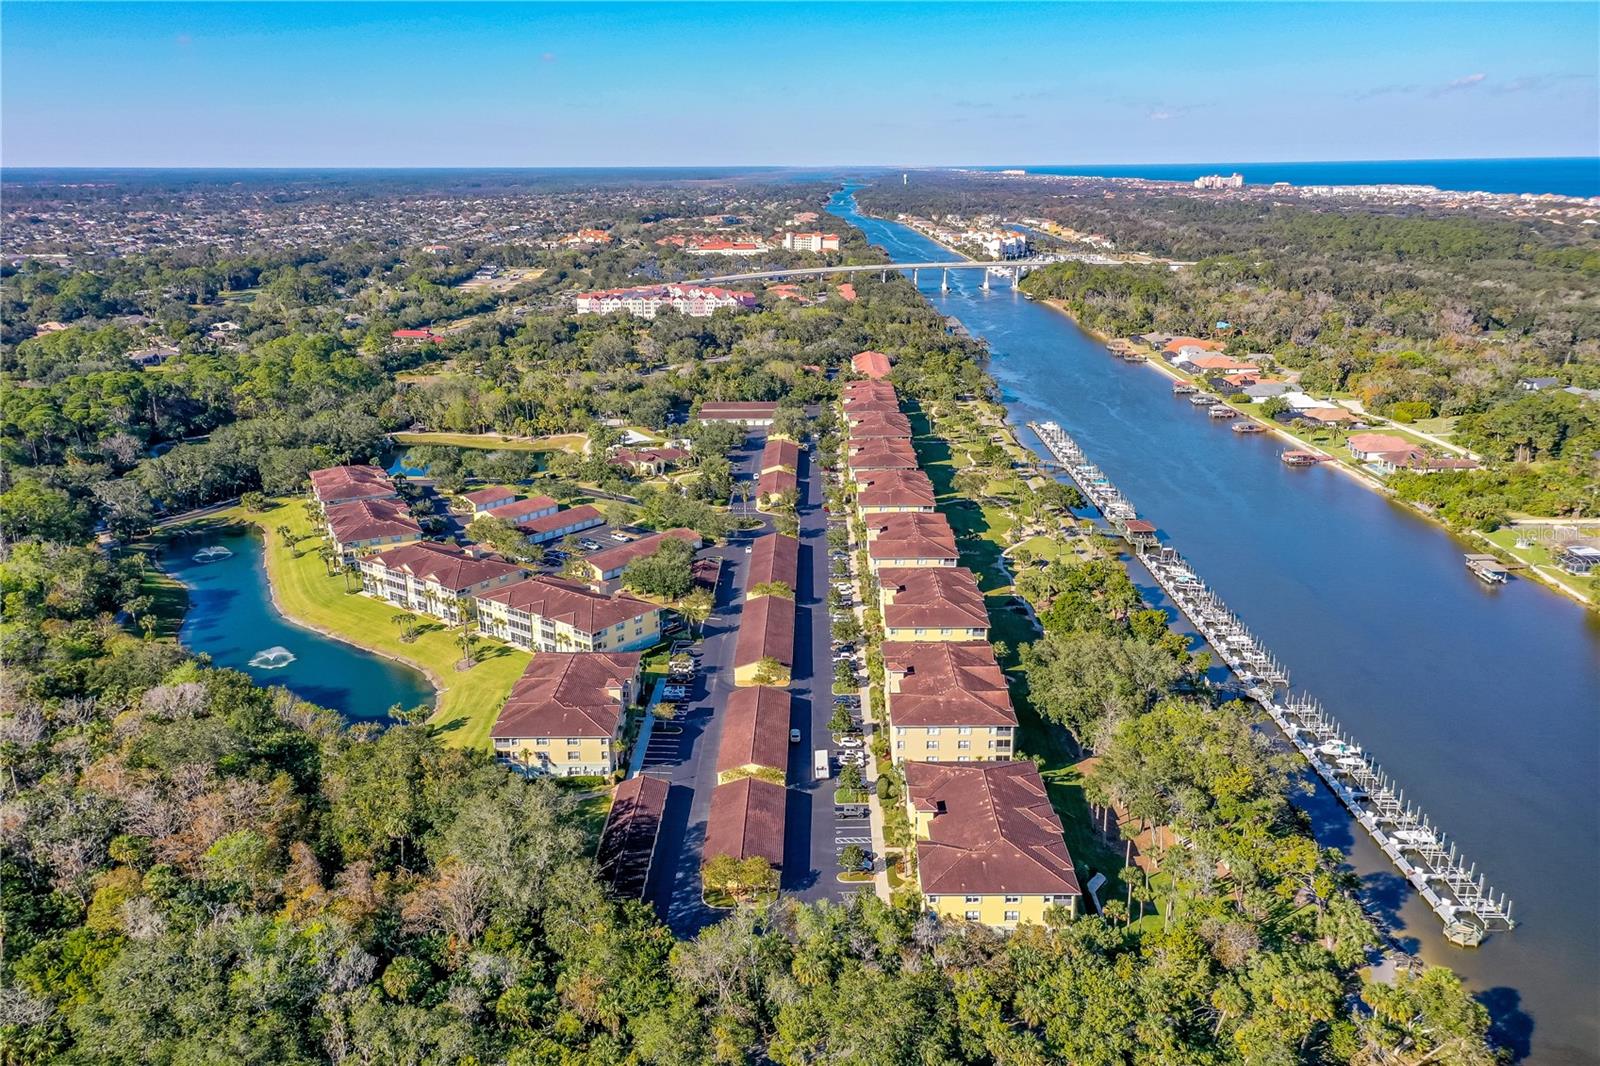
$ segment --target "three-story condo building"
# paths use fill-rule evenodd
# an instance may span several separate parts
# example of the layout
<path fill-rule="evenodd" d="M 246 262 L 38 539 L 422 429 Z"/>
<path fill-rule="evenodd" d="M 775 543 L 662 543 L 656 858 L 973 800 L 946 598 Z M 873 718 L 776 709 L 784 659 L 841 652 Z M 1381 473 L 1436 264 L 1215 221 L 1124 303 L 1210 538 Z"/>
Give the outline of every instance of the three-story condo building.
<path fill-rule="evenodd" d="M 641 656 L 635 652 L 549 652 L 535 655 L 507 698 L 491 733 L 495 755 L 514 762 L 531 772 L 559 776 L 610 775 L 619 764 L 627 708 L 636 698 Z"/>

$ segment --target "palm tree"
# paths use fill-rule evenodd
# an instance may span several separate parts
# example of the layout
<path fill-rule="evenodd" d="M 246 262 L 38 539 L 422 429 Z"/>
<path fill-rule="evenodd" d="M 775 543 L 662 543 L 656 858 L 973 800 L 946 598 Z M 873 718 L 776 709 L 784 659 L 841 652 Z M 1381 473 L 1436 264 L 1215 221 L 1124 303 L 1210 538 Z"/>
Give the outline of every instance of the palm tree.
<path fill-rule="evenodd" d="M 690 624 L 691 630 L 698 636 L 713 609 L 713 599 L 709 591 L 698 586 L 682 599 L 679 604 L 679 611 Z"/>
<path fill-rule="evenodd" d="M 333 563 L 335 555 L 334 549 L 330 546 L 324 546 L 318 549 L 318 556 L 323 561 L 325 568 L 325 573 L 329 576 L 333 576 Z"/>
<path fill-rule="evenodd" d="M 391 621 L 401 628 L 401 640 L 406 643 L 412 643 L 416 638 L 416 624 L 418 617 L 414 612 L 408 611 L 395 612 L 391 617 Z"/>
<path fill-rule="evenodd" d="M 461 596 L 454 601 L 460 628 L 455 641 L 461 649 L 463 657 L 458 667 L 465 670 L 475 664 L 475 646 L 480 640 L 476 625 L 476 617 L 471 608 L 472 601 L 469 597 Z"/>

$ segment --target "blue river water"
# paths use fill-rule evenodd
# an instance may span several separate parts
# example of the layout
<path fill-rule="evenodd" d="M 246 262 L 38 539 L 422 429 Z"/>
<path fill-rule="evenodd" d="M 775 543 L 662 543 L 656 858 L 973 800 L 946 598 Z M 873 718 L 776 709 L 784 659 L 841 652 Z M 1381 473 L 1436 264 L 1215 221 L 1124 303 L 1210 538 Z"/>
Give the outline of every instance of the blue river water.
<path fill-rule="evenodd" d="M 1555 194 L 1583 197 L 1600 196 L 1600 157 L 1555 157 L 1545 158 L 1408 160 L 1099 165 L 1048 165 L 1019 167 L 1031 173 L 1131 178 L 1187 182 L 1203 175 L 1241 173 L 1247 184 L 1340 185 L 1402 184 L 1430 185 L 1444 190 L 1520 194 Z M 1000 167 L 980 167 L 984 170 L 1007 169 Z"/>
<path fill-rule="evenodd" d="M 348 720 L 387 721 L 388 710 L 396 704 L 406 709 L 434 703 L 434 691 L 427 678 L 413 669 L 288 622 L 272 604 L 260 535 L 253 530 L 221 532 L 175 539 L 162 558 L 163 567 L 188 586 L 190 603 L 179 637 L 189 649 L 208 654 L 216 666 L 242 670 L 259 684 L 284 686 L 305 700 L 343 713 Z M 205 562 L 194 557 L 206 548 L 223 548 L 229 553 Z"/>
<path fill-rule="evenodd" d="M 1456 949 L 1442 939 L 1440 923 L 1326 793 L 1307 801 L 1320 841 L 1345 851 L 1371 899 L 1387 909 L 1402 944 L 1462 974 L 1496 1018 L 1498 1037 L 1530 1063 L 1600 1063 L 1600 782 L 1600 619 L 1553 592 L 1522 578 L 1494 590 L 1480 585 L 1462 565 L 1467 544 L 1334 469 L 1290 470 L 1277 460 L 1282 444 L 1269 435 L 1241 436 L 1194 411 L 1153 368 L 1120 362 L 1066 317 L 1001 285 L 984 293 L 979 272 L 951 272 L 948 293 L 931 270 L 921 277 L 926 298 L 987 343 L 1011 421 L 1054 420 L 1066 429 L 1291 671 L 1296 688 L 1315 695 L 1514 903 L 1519 926 L 1476 949 Z M 859 215 L 846 188 L 829 205 L 899 261 L 949 259 L 949 253 L 903 225 Z M 1135 574 L 1151 601 L 1162 604 L 1161 592 L 1146 575 Z"/>

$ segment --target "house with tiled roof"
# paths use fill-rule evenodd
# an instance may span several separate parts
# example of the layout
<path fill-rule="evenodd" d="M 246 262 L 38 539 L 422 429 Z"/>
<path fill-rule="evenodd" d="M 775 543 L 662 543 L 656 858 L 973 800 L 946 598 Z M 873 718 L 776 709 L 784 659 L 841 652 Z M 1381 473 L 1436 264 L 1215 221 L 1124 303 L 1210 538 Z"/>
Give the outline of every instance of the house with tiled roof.
<path fill-rule="evenodd" d="M 472 554 L 455 545 L 419 541 L 367 555 L 359 561 L 364 592 L 399 607 L 437 617 L 453 625 L 460 620 L 458 600 L 520 581 L 525 575 L 524 569 L 498 558 Z"/>
<path fill-rule="evenodd" d="M 704 862 L 723 854 L 739 861 L 759 856 L 776 868 L 782 865 L 785 834 L 787 791 L 783 785 L 749 775 L 716 786 L 712 791 L 702 855 Z"/>
<path fill-rule="evenodd" d="M 919 465 L 915 450 L 909 440 L 884 440 L 871 440 L 851 446 L 844 460 L 854 480 L 861 473 L 886 470 L 915 470 Z"/>
<path fill-rule="evenodd" d="M 761 586 L 780 582 L 794 593 L 799 588 L 798 574 L 799 544 L 795 538 L 781 533 L 770 533 L 757 538 L 752 542 L 745 585 L 747 590 L 753 590 Z M 747 591 L 747 598 L 753 596 L 753 592 Z"/>
<path fill-rule="evenodd" d="M 920 642 L 885 642 L 882 646 L 885 674 L 885 694 L 892 738 L 891 751 L 896 761 L 970 762 L 1014 758 L 1014 735 L 1018 723 L 1005 678 L 995 659 L 992 646 L 984 641 L 928 641 Z"/>
<path fill-rule="evenodd" d="M 845 382 L 841 387 L 841 396 L 844 402 L 848 403 L 853 399 L 867 398 L 880 399 L 897 399 L 896 391 L 893 385 L 887 381 L 865 380 L 858 379 Z"/>
<path fill-rule="evenodd" d="M 587 557 L 584 562 L 592 586 L 600 587 L 620 579 L 627 566 L 634 561 L 654 554 L 667 539 L 681 540 L 697 551 L 702 542 L 698 533 L 688 528 L 675 528 L 642 537 L 617 547 L 597 552 Z"/>
<path fill-rule="evenodd" d="M 883 568 L 878 571 L 880 605 L 886 641 L 966 641 L 987 639 L 989 624 L 985 599 L 971 571 L 961 567 L 916 567 L 912 568 Z"/>
<path fill-rule="evenodd" d="M 503 486 L 489 486 L 460 494 L 455 498 L 467 513 L 474 515 L 513 505 L 517 500 L 516 490 Z"/>
<path fill-rule="evenodd" d="M 874 514 L 867 523 L 868 553 L 869 564 L 875 573 L 885 568 L 920 567 L 955 567 L 960 557 L 954 533 L 945 517 L 940 513 L 912 512 Z"/>
<path fill-rule="evenodd" d="M 310 471 L 309 476 L 313 496 L 323 509 L 335 504 L 359 500 L 394 499 L 399 493 L 383 468 L 371 465 L 346 465 Z"/>
<path fill-rule="evenodd" d="M 799 484 L 797 475 L 792 471 L 781 469 L 775 469 L 761 473 L 758 479 L 756 497 L 759 506 L 770 506 L 777 503 L 789 494 L 798 494 Z"/>
<path fill-rule="evenodd" d="M 701 404 L 695 416 L 698 421 L 712 421 L 741 423 L 752 426 L 770 426 L 776 417 L 777 403 L 757 401 L 737 402 L 707 401 Z"/>
<path fill-rule="evenodd" d="M 864 518 L 872 513 L 893 512 L 935 511 L 935 493 L 931 482 L 920 469 L 896 470 L 862 471 L 856 475 L 857 489 L 855 500 L 857 510 Z"/>
<path fill-rule="evenodd" d="M 567 536 L 603 525 L 606 521 L 605 515 L 592 505 L 580 505 L 572 508 L 551 510 L 534 517 L 521 519 L 513 522 L 531 544 L 542 544 L 557 541 Z"/>
<path fill-rule="evenodd" d="M 637 476 L 657 476 L 688 458 L 690 454 L 687 450 L 676 447 L 661 447 L 657 448 L 622 448 L 612 453 L 611 464 L 628 470 Z"/>
<path fill-rule="evenodd" d="M 549 496 L 536 496 L 527 499 L 513 500 L 485 510 L 486 514 L 490 517 L 504 521 L 515 526 L 520 526 L 525 522 L 555 514 L 559 509 L 559 503 Z"/>
<path fill-rule="evenodd" d="M 869 378 L 880 380 L 886 378 L 891 372 L 891 358 L 883 353 L 869 350 L 858 353 L 852 357 L 851 366 L 854 371 Z"/>
<path fill-rule="evenodd" d="M 761 455 L 759 471 L 763 473 L 780 470 L 784 470 L 793 473 L 797 471 L 800 457 L 800 447 L 797 442 L 780 437 L 772 437 L 767 440 Z"/>
<path fill-rule="evenodd" d="M 727 697 L 721 712 L 722 724 L 716 765 L 719 785 L 741 777 L 756 775 L 782 783 L 784 779 L 789 757 L 789 733 L 792 715 L 791 696 L 786 689 L 763 686 L 737 689 Z"/>
<path fill-rule="evenodd" d="M 627 708 L 637 697 L 641 655 L 636 652 L 550 652 L 535 654 L 509 694 L 490 733 L 495 754 L 534 773 L 561 776 L 610 775 L 619 764 Z"/>
<path fill-rule="evenodd" d="M 1024 923 L 1042 924 L 1053 906 L 1075 916 L 1082 893 L 1074 864 L 1063 837 L 1063 826 L 1051 803 L 1036 765 L 1026 760 L 968 764 L 905 762 L 906 802 L 912 824 L 917 858 L 917 878 L 925 906 L 940 917 L 1010 930 Z"/>
<path fill-rule="evenodd" d="M 548 575 L 538 575 L 475 596 L 479 628 L 484 634 L 525 649 L 536 651 L 639 651 L 655 646 L 661 639 L 661 608 L 654 603 L 625 594 L 599 594 L 584 584 Z"/>
<path fill-rule="evenodd" d="M 734 653 L 734 683 L 740 687 L 764 684 L 788 687 L 795 659 L 796 605 L 794 598 L 770 595 L 748 599 L 742 607 Z M 777 664 L 776 676 L 762 676 L 762 664 L 770 660 Z"/>
<path fill-rule="evenodd" d="M 365 549 L 404 543 L 421 539 L 423 534 L 420 524 L 413 518 L 405 502 L 392 498 L 360 499 L 327 505 L 324 514 L 332 546 L 345 561 L 353 560 L 358 552 Z"/>
<path fill-rule="evenodd" d="M 848 429 L 849 440 L 853 443 L 874 439 L 900 439 L 909 441 L 913 435 L 909 421 L 903 413 L 867 413 L 851 422 Z"/>

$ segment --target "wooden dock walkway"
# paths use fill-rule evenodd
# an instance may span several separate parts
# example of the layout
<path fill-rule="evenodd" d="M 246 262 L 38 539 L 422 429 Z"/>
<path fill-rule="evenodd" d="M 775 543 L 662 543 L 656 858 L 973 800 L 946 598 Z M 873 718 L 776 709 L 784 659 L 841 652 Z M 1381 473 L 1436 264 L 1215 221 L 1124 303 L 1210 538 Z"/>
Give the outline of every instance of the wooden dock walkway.
<path fill-rule="evenodd" d="M 1514 928 L 1511 903 L 1502 892 L 1498 897 L 1476 869 L 1367 753 L 1309 695 L 1291 696 L 1289 673 L 1172 546 L 1160 543 L 1149 523 L 1139 520 L 1136 509 L 1058 424 L 1027 423 L 1063 472 L 1073 480 L 1116 532 L 1126 538 L 1147 569 L 1237 677 L 1244 690 L 1267 711 L 1279 729 L 1445 925 L 1446 938 L 1461 946 L 1477 946 L 1490 932 Z"/>

